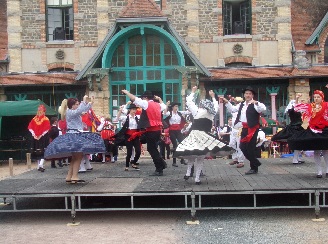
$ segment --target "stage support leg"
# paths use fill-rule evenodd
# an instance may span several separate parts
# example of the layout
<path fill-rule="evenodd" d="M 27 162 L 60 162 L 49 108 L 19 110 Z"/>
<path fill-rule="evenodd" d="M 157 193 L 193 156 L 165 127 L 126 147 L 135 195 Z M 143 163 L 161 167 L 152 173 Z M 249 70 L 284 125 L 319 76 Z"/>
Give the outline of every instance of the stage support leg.
<path fill-rule="evenodd" d="M 27 166 L 28 170 L 31 170 L 31 153 L 26 153 Z"/>
<path fill-rule="evenodd" d="M 196 210 L 195 203 L 196 199 L 195 194 L 194 192 L 191 192 L 191 200 L 192 204 L 191 209 L 191 216 L 192 220 L 190 221 L 185 222 L 190 225 L 200 224 L 199 223 L 199 222 L 200 221 L 196 220 Z"/>
<path fill-rule="evenodd" d="M 75 222 L 76 212 L 76 200 L 74 195 L 72 195 L 71 198 L 71 211 L 72 223 L 68 223 L 67 226 L 77 226 L 81 223 L 79 222 Z"/>
<path fill-rule="evenodd" d="M 316 218 L 311 220 L 317 222 L 322 222 L 326 220 L 323 218 L 319 218 L 320 212 L 320 193 L 317 189 L 315 192 L 315 212 Z"/>
<path fill-rule="evenodd" d="M 13 158 L 9 158 L 9 170 L 10 176 L 13 176 Z"/>

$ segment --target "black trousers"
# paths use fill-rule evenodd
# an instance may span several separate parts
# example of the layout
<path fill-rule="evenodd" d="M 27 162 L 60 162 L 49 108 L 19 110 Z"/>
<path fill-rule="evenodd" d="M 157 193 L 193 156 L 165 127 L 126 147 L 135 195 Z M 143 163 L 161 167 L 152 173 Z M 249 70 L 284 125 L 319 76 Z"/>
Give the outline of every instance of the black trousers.
<path fill-rule="evenodd" d="M 131 162 L 131 163 L 135 163 L 138 162 L 139 159 L 141 154 L 141 146 L 140 142 L 139 137 L 135 138 L 134 140 L 128 141 L 129 136 L 128 135 L 125 142 L 127 151 L 126 162 L 126 167 L 129 167 L 130 162 L 132 154 L 133 147 L 135 150 L 135 154 L 134 158 Z"/>
<path fill-rule="evenodd" d="M 170 138 L 173 145 L 173 152 L 175 151 L 178 145 L 178 143 L 181 143 L 182 142 L 184 138 L 180 130 L 170 130 L 169 133 Z M 173 158 L 173 163 L 176 163 L 176 158 Z"/>
<path fill-rule="evenodd" d="M 246 159 L 250 161 L 250 165 L 251 169 L 256 170 L 258 170 L 258 166 L 262 165 L 261 164 L 259 160 L 257 159 L 256 150 L 256 145 L 258 132 L 259 130 L 257 129 L 249 142 L 240 142 L 240 148 L 244 155 Z M 241 134 L 241 140 L 248 135 L 248 130 L 247 128 L 243 128 Z"/>
<path fill-rule="evenodd" d="M 144 133 L 146 140 L 147 146 L 147 150 L 151 156 L 156 168 L 157 173 L 158 172 L 162 172 L 165 167 L 165 162 L 159 153 L 157 145 L 161 135 L 161 131 L 160 130 L 158 131 L 148 131 Z"/>

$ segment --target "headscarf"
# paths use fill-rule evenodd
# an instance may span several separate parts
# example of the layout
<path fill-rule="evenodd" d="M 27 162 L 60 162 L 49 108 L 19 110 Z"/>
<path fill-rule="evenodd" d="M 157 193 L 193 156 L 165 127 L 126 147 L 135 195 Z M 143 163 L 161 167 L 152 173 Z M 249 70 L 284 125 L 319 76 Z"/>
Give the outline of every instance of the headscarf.
<path fill-rule="evenodd" d="M 208 110 L 206 111 L 212 115 L 215 115 L 216 113 L 213 102 L 207 99 L 204 99 L 200 101 L 199 104 L 199 108 L 202 108 Z"/>
<path fill-rule="evenodd" d="M 323 92 L 319 90 L 315 90 L 313 93 L 313 94 L 317 94 L 321 96 L 323 101 L 324 101 L 324 93 Z"/>

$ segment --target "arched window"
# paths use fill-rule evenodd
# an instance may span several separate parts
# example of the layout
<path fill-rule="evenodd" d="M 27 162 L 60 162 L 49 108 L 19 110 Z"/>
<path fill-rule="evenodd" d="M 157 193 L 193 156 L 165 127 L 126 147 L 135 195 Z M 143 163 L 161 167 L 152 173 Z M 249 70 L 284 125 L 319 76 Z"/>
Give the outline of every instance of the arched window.
<path fill-rule="evenodd" d="M 136 35 L 130 36 L 119 44 L 114 52 L 111 60 L 112 70 L 110 74 L 111 98 L 111 103 L 112 115 L 115 116 L 119 106 L 125 104 L 129 99 L 121 93 L 121 89 L 128 89 L 132 94 L 141 95 L 146 90 L 151 90 L 156 95 L 162 97 L 164 102 L 169 101 L 167 100 L 181 102 L 180 90 L 182 76 L 175 68 L 179 65 L 178 56 L 172 45 L 165 37 L 150 34 Z"/>

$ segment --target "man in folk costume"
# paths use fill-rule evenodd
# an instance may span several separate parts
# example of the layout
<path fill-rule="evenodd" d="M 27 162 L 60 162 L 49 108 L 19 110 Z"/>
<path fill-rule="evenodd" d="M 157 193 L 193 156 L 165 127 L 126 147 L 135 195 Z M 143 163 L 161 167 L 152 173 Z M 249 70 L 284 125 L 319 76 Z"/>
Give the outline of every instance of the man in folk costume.
<path fill-rule="evenodd" d="M 228 110 L 232 112 L 238 111 L 236 119 L 234 124 L 235 128 L 242 128 L 240 144 L 240 148 L 246 158 L 250 161 L 250 165 L 251 169 L 245 173 L 246 175 L 258 173 L 258 168 L 261 164 L 259 160 L 256 157 L 256 147 L 257 137 L 260 126 L 259 119 L 262 112 L 266 110 L 266 106 L 263 104 L 253 99 L 256 93 L 249 85 L 247 88 L 243 90 L 244 96 L 245 101 L 237 105 L 233 106 L 227 99 L 223 98 L 221 100 L 225 103 Z"/>
<path fill-rule="evenodd" d="M 154 173 L 149 176 L 163 176 L 163 171 L 166 167 L 166 163 L 161 156 L 157 148 L 157 144 L 160 139 L 162 127 L 162 117 L 161 113 L 166 107 L 162 100 L 159 96 L 154 96 L 151 91 L 146 91 L 141 95 L 141 99 L 137 97 L 126 90 L 121 91 L 128 96 L 135 105 L 142 108 L 142 112 L 140 116 L 140 120 L 138 124 L 138 129 L 144 132 L 146 140 L 147 146 L 147 150 L 151 156 L 155 165 L 156 169 Z M 152 99 L 155 99 L 159 101 L 159 103 L 156 102 Z"/>
<path fill-rule="evenodd" d="M 32 151 L 33 149 L 32 155 L 35 156 L 38 161 L 38 171 L 43 172 L 45 171 L 43 164 L 44 164 L 44 150 L 47 146 L 49 142 L 47 134 L 51 127 L 49 119 L 45 115 L 46 111 L 46 107 L 43 105 L 39 105 L 38 109 L 37 114 L 30 122 L 28 126 L 28 129 L 31 133 L 33 137 L 32 146 Z"/>
<path fill-rule="evenodd" d="M 188 111 L 178 111 L 178 109 L 181 104 L 176 102 L 170 103 L 170 101 L 168 101 L 166 105 L 170 107 L 168 112 L 166 108 L 163 114 L 167 116 L 164 121 L 169 125 L 169 133 L 170 139 L 173 145 L 173 152 L 177 147 L 178 143 L 182 142 L 184 138 L 181 132 L 181 131 L 186 123 L 186 121 L 183 115 L 186 115 L 191 113 Z M 178 167 L 176 163 L 176 159 L 177 158 L 173 157 L 173 164 L 171 164 L 175 167 Z M 184 159 L 181 159 L 181 164 L 187 165 L 187 163 L 185 163 Z"/>

